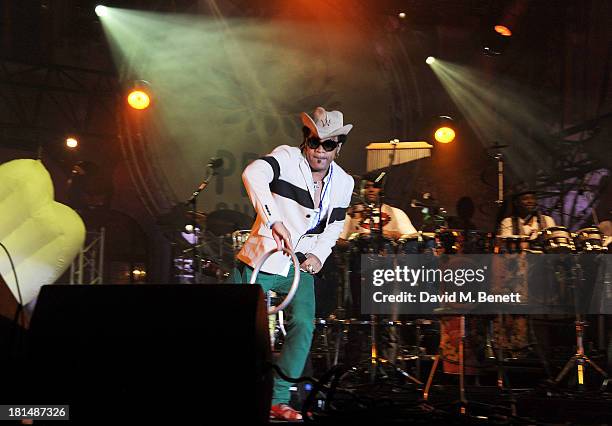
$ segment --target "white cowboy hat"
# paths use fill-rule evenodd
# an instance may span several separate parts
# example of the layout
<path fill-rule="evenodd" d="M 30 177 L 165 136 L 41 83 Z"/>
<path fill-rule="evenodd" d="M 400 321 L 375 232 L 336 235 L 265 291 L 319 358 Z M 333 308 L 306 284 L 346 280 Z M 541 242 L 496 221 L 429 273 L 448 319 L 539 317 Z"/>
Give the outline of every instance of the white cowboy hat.
<path fill-rule="evenodd" d="M 314 119 L 304 112 L 301 113 L 302 123 L 311 130 L 311 132 L 321 140 L 340 135 L 347 135 L 351 130 L 353 126 L 352 124 L 343 125 L 343 114 L 339 111 L 327 111 L 322 107 L 318 106 L 314 111 L 313 115 Z"/>

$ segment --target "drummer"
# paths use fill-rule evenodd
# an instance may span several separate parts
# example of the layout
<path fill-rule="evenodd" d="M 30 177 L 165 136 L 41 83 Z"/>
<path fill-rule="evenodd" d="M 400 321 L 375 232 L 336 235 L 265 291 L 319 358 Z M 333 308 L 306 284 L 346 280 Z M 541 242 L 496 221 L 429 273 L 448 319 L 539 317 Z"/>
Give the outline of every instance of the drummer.
<path fill-rule="evenodd" d="M 383 193 L 381 185 L 375 182 L 373 177 L 366 177 L 363 182 L 364 188 L 364 199 L 367 205 L 360 205 L 352 207 L 346 217 L 343 230 L 340 236 L 339 246 L 345 244 L 352 236 L 368 234 L 371 232 L 371 221 L 375 227 L 379 219 L 382 223 L 382 232 L 384 236 L 392 240 L 396 240 L 403 236 L 417 236 L 417 231 L 404 211 L 398 208 L 390 206 L 382 201 L 383 197 Z M 380 204 L 380 219 L 376 217 L 372 218 L 368 212 L 372 212 Z"/>
<path fill-rule="evenodd" d="M 417 232 L 407 215 L 401 209 L 393 207 L 383 202 L 383 190 L 382 185 L 376 183 L 374 177 L 368 176 L 362 181 L 363 189 L 363 198 L 366 204 L 353 206 L 345 218 L 344 227 L 337 244 L 341 247 L 349 247 L 349 241 L 357 237 L 369 236 L 373 229 L 378 229 L 378 223 L 382 223 L 382 235 L 391 240 L 396 240 L 403 236 L 416 236 Z M 360 257 L 356 255 L 352 260 L 350 281 L 352 304 L 350 315 L 355 318 L 361 317 L 361 292 Z M 400 336 L 397 327 L 386 327 L 380 331 L 382 342 L 381 350 L 383 357 L 395 363 L 399 352 L 399 344 Z M 350 344 L 347 351 L 348 357 L 345 361 L 350 364 L 350 358 L 358 355 L 359 349 L 356 345 L 359 339 L 349 337 Z M 398 318 L 393 314 L 394 319 Z"/>
<path fill-rule="evenodd" d="M 537 238 L 538 232 L 545 228 L 556 226 L 553 218 L 547 215 L 541 213 L 536 196 L 536 191 L 528 188 L 516 193 L 513 197 L 512 203 L 513 209 L 512 216 L 504 218 L 500 224 L 498 236 L 502 237 L 517 236 L 525 237 L 529 240 L 533 240 Z"/>

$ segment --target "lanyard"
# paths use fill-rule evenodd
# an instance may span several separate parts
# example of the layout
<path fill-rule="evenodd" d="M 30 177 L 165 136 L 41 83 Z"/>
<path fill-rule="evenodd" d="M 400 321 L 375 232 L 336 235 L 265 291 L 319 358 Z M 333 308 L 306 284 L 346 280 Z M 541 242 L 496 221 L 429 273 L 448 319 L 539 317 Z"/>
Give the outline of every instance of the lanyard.
<path fill-rule="evenodd" d="M 312 230 L 318 226 L 322 212 L 323 208 L 323 202 L 329 186 L 331 186 L 332 179 L 333 173 L 333 165 L 330 165 L 330 171 L 328 181 L 328 183 L 324 185 L 323 192 L 320 199 L 319 208 L 315 225 L 306 232 L 308 232 Z"/>

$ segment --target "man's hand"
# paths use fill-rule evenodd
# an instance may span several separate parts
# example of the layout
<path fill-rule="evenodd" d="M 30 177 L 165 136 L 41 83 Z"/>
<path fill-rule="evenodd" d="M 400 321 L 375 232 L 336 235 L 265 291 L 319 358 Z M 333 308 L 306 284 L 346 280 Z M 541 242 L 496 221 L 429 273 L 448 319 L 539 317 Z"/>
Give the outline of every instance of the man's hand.
<path fill-rule="evenodd" d="M 277 244 L 277 249 L 281 252 L 284 242 L 284 246 L 291 250 L 292 250 L 291 236 L 288 230 L 282 222 L 275 222 L 272 227 L 272 235 Z"/>
<path fill-rule="evenodd" d="M 307 256 L 306 260 L 300 265 L 300 269 L 309 273 L 314 274 L 318 273 L 321 269 L 322 265 L 319 259 L 314 255 L 309 253 L 305 255 Z"/>

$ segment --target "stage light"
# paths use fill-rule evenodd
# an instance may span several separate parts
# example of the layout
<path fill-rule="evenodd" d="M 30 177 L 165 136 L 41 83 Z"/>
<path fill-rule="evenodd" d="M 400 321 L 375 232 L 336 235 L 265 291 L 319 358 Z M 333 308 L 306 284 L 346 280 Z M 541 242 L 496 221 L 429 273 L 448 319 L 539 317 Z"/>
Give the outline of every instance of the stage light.
<path fill-rule="evenodd" d="M 431 56 L 429 56 L 427 57 L 425 62 L 429 65 L 433 64 L 436 60 L 435 57 Z"/>
<path fill-rule="evenodd" d="M 77 147 L 78 145 L 78 141 L 76 138 L 72 137 L 68 137 L 65 142 L 67 147 L 71 149 L 73 149 Z"/>
<path fill-rule="evenodd" d="M 444 115 L 437 118 L 437 124 L 434 128 L 434 138 L 438 143 L 446 144 L 454 141 L 456 134 L 453 124 L 453 119 L 449 116 Z"/>
<path fill-rule="evenodd" d="M 406 14 L 405 12 L 400 12 L 398 15 L 399 18 L 401 19 L 405 19 L 407 15 Z"/>
<path fill-rule="evenodd" d="M 149 107 L 151 103 L 152 99 L 152 93 L 151 86 L 149 82 L 145 80 L 137 80 L 132 82 L 128 87 L 129 91 L 127 97 L 127 101 L 130 107 L 137 110 L 143 110 Z"/>
<path fill-rule="evenodd" d="M 94 10 L 97 16 L 102 17 L 106 17 L 108 14 L 108 9 L 106 6 L 102 5 L 97 5 Z"/>
<path fill-rule="evenodd" d="M 434 136 L 436 141 L 444 144 L 452 142 L 455 138 L 456 135 L 454 130 L 452 128 L 448 127 L 443 127 L 436 129 Z"/>
<path fill-rule="evenodd" d="M 503 54 L 510 42 L 512 33 L 508 27 L 503 25 L 495 25 L 492 30 L 490 26 L 488 27 L 483 37 L 483 54 L 490 56 L 497 56 Z"/>
<path fill-rule="evenodd" d="M 510 37 L 512 34 L 511 30 L 507 27 L 503 25 L 495 25 L 494 28 L 495 31 L 502 36 L 506 37 Z"/>
<path fill-rule="evenodd" d="M 147 108 L 150 104 L 150 97 L 145 91 L 141 90 L 132 90 L 128 95 L 127 100 L 129 105 L 133 108 L 139 110 L 143 110 Z"/>

